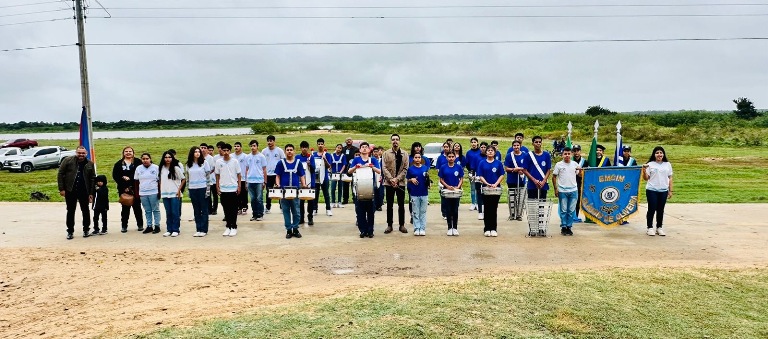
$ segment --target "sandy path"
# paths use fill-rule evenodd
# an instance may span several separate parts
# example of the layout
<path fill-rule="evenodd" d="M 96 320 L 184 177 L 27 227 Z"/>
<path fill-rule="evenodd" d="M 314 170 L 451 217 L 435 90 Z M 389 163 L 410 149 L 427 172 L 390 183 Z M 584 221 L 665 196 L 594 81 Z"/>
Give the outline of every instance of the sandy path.
<path fill-rule="evenodd" d="M 334 217 L 317 216 L 315 227 L 302 229 L 305 238 L 285 240 L 281 214 L 269 214 L 264 222 L 251 222 L 240 216 L 240 233 L 232 238 L 222 237 L 221 215 L 212 217 L 211 232 L 207 238 L 191 238 L 195 225 L 187 220 L 191 214 L 191 204 L 183 207 L 182 236 L 175 238 L 141 234 L 132 226 L 128 234 L 119 233 L 119 212 L 116 203 L 109 215 L 111 231 L 110 235 L 65 241 L 64 204 L 45 203 L 0 203 L 0 256 L 0 338 L 120 336 L 170 326 L 186 326 L 205 319 L 231 316 L 257 307 L 308 300 L 383 287 L 398 289 L 429 281 L 463 280 L 471 276 L 484 276 L 530 270 L 585 269 L 674 266 L 695 267 L 766 267 L 768 261 L 766 219 L 753 217 L 768 209 L 765 204 L 715 205 L 667 205 L 667 237 L 645 237 L 643 216 L 637 215 L 629 225 L 608 231 L 587 223 L 575 226 L 575 237 L 561 237 L 556 230 L 551 238 L 526 239 L 527 226 L 522 222 L 500 221 L 499 238 L 482 237 L 482 222 L 462 205 L 460 212 L 460 237 L 447 237 L 436 205 L 429 206 L 428 237 L 398 234 L 384 235 L 385 213 L 377 213 L 377 233 L 374 239 L 358 239 L 351 208 L 336 209 Z M 553 216 L 551 225 L 559 225 L 558 216 Z"/>

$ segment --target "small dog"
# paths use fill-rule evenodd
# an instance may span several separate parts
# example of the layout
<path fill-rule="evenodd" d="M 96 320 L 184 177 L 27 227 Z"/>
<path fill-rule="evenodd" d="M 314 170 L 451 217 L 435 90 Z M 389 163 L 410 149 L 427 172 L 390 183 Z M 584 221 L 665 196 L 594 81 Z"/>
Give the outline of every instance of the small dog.
<path fill-rule="evenodd" d="M 50 197 L 44 193 L 43 193 L 39 191 L 35 191 L 35 192 L 30 193 L 30 200 L 35 201 L 49 201 L 50 199 Z"/>

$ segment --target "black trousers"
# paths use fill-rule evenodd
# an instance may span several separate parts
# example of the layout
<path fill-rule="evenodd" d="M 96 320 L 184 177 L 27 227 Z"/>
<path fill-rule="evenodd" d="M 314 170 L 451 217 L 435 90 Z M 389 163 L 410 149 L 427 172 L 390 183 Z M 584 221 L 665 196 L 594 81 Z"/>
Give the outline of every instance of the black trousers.
<path fill-rule="evenodd" d="M 209 213 L 217 213 L 219 201 L 219 196 L 217 191 L 217 187 L 214 183 L 214 185 L 210 185 L 210 195 L 207 199 L 209 203 Z"/>
<path fill-rule="evenodd" d="M 222 208 L 225 216 L 227 228 L 237 229 L 237 223 L 238 201 L 239 198 L 237 192 L 221 192 L 221 198 Z"/>
<path fill-rule="evenodd" d="M 107 210 L 94 210 L 93 220 L 94 228 L 95 231 L 99 231 L 99 219 L 101 219 L 102 225 L 102 230 L 107 230 Z"/>
<path fill-rule="evenodd" d="M 457 229 L 458 217 L 459 208 L 460 204 L 460 198 L 444 198 L 446 215 L 448 229 Z"/>
<path fill-rule="evenodd" d="M 484 215 L 484 231 L 497 231 L 497 220 L 498 204 L 500 199 L 500 195 L 486 195 L 483 197 L 484 201 L 484 206 L 485 210 Z"/>
<path fill-rule="evenodd" d="M 303 223 L 305 220 L 305 212 L 307 216 L 307 220 L 313 220 L 314 204 L 315 200 L 309 200 L 308 202 L 305 200 L 301 200 L 299 206 L 300 204 L 300 223 Z"/>
<path fill-rule="evenodd" d="M 582 178 L 578 176 L 577 177 L 576 179 L 577 183 L 577 201 L 575 213 L 575 217 L 578 217 L 580 209 L 581 204 L 582 186 Z"/>
<path fill-rule="evenodd" d="M 365 234 L 373 234 L 374 230 L 374 220 L 375 214 L 374 201 L 370 200 L 357 200 L 355 203 L 356 216 L 357 220 L 357 225 L 360 233 Z"/>
<path fill-rule="evenodd" d="M 82 213 L 83 222 L 82 220 L 83 231 L 88 233 L 91 224 L 89 204 L 88 194 L 84 192 L 67 191 L 65 194 L 66 208 L 67 208 L 66 223 L 68 233 L 74 233 L 75 217 L 75 212 L 78 204 Z"/>
<path fill-rule="evenodd" d="M 276 181 L 276 175 L 268 175 L 267 178 L 266 182 L 266 186 L 263 190 L 267 195 L 268 190 L 272 188 L 274 188 Z M 266 200 L 265 207 L 266 205 L 266 210 L 271 210 L 272 201 L 273 200 L 268 198 Z"/>
<path fill-rule="evenodd" d="M 140 197 L 138 195 L 134 195 L 133 205 L 127 206 L 121 205 L 121 224 L 122 228 L 128 228 L 128 221 L 131 209 L 133 209 L 133 213 L 138 227 L 143 229 L 144 222 L 143 217 L 143 213 L 141 205 Z"/>
<path fill-rule="evenodd" d="M 477 182 L 479 183 L 474 183 L 476 190 L 477 205 L 477 209 L 478 213 L 483 213 L 484 209 L 484 197 L 482 193 L 481 192 L 482 183 Z"/>
<path fill-rule="evenodd" d="M 342 204 L 346 204 L 345 205 L 349 203 L 349 198 L 350 192 L 351 182 L 342 182 L 343 184 L 343 195 Z"/>
<path fill-rule="evenodd" d="M 240 190 L 241 194 L 238 195 L 239 199 L 239 206 L 238 206 L 240 210 L 247 210 L 248 208 L 248 193 L 247 182 L 245 181 L 241 181 L 240 184 Z"/>
<path fill-rule="evenodd" d="M 326 210 L 331 210 L 329 191 L 330 180 L 326 180 L 321 184 L 317 183 L 316 186 L 315 199 L 313 200 L 311 205 L 314 207 L 312 210 L 317 210 L 319 205 L 319 200 L 320 192 L 322 191 L 326 207 Z"/>
<path fill-rule="evenodd" d="M 398 220 L 400 226 L 404 226 L 405 222 L 405 209 L 404 205 L 405 199 L 405 190 L 403 187 L 399 187 L 385 186 L 386 195 L 387 211 L 387 225 L 392 227 L 393 223 L 393 216 L 394 212 L 393 207 L 395 195 L 397 196 L 398 214 Z"/>

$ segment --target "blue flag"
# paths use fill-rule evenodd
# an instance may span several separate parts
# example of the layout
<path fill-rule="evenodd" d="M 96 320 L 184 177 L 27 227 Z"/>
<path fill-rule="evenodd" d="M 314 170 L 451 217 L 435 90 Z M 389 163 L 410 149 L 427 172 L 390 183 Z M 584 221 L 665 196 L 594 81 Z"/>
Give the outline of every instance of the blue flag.
<path fill-rule="evenodd" d="M 612 228 L 620 224 L 621 220 L 627 218 L 637 212 L 637 208 L 639 200 L 638 194 L 642 167 L 637 166 L 619 167 L 585 168 L 582 183 L 581 208 L 587 218 L 606 228 Z"/>
<path fill-rule="evenodd" d="M 86 109 L 87 108 L 83 107 L 81 116 L 79 134 L 79 144 L 86 148 L 87 154 L 87 158 L 92 161 L 95 161 L 93 151 L 92 145 L 90 143 L 89 132 L 89 128 Z"/>

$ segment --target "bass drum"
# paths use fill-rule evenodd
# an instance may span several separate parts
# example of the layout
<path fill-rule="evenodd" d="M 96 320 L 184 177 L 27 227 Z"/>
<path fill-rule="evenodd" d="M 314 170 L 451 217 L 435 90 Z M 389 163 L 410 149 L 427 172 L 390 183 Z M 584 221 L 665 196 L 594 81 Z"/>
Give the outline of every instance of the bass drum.
<path fill-rule="evenodd" d="M 369 167 L 363 167 L 356 169 L 353 178 L 353 183 L 356 196 L 358 200 L 368 201 L 374 199 L 374 189 L 375 185 L 374 181 L 375 179 L 373 170 Z"/>

